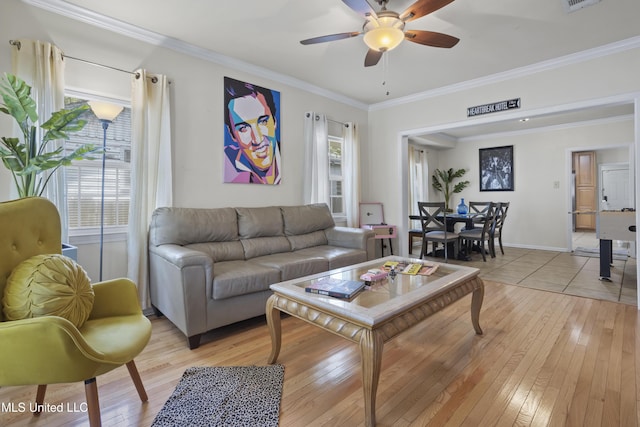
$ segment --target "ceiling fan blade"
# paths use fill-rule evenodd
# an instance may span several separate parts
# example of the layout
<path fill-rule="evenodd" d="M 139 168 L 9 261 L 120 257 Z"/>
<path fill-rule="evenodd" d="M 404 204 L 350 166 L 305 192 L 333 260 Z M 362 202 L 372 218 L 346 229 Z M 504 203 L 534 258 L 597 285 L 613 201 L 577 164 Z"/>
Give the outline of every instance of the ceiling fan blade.
<path fill-rule="evenodd" d="M 367 0 L 342 0 L 345 4 L 357 13 L 361 15 L 365 18 L 369 16 L 378 17 L 375 11 L 368 2 Z"/>
<path fill-rule="evenodd" d="M 454 0 L 418 0 L 404 11 L 400 15 L 400 19 L 407 22 L 420 18 L 437 10 L 447 5 Z"/>
<path fill-rule="evenodd" d="M 374 66 L 378 63 L 381 58 L 383 54 L 384 53 L 373 49 L 369 49 L 366 55 L 365 60 L 365 67 Z"/>
<path fill-rule="evenodd" d="M 349 32 L 345 33 L 341 33 L 311 38 L 300 41 L 301 44 L 306 45 L 327 42 L 344 39 L 348 38 L 355 37 L 361 34 L 361 32 Z"/>
<path fill-rule="evenodd" d="M 436 32 L 417 30 L 409 30 L 405 32 L 405 39 L 420 44 L 435 47 L 450 48 L 456 45 L 460 40 L 456 37 L 445 34 Z"/>

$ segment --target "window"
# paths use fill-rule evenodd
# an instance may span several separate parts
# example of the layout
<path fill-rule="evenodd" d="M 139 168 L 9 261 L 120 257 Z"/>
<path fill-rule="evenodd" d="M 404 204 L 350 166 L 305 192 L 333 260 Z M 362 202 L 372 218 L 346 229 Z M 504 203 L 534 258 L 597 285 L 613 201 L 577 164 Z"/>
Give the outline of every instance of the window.
<path fill-rule="evenodd" d="M 107 128 L 104 191 L 104 234 L 125 232 L 128 221 L 128 214 L 130 197 L 131 109 L 126 107 Z M 102 159 L 100 155 L 94 160 L 85 160 L 77 161 L 64 169 L 66 182 L 69 232 L 70 236 L 97 234 L 101 219 L 102 175 Z M 87 124 L 82 131 L 72 134 L 65 145 L 66 150 L 70 151 L 84 144 L 92 144 L 98 147 L 102 147 L 104 131 L 101 123 L 91 112 L 85 116 Z M 65 106 L 86 104 L 88 100 L 77 97 L 65 97 Z"/>
<path fill-rule="evenodd" d="M 329 172 L 330 194 L 330 208 L 334 217 L 346 217 L 344 198 L 343 185 L 343 147 L 344 139 L 333 136 L 328 136 L 329 156 Z"/>

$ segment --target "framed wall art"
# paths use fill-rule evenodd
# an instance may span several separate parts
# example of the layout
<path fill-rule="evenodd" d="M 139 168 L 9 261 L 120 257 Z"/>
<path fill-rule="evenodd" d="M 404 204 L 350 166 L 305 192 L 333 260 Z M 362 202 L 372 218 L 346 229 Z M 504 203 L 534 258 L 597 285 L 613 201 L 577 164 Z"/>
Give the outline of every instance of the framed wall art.
<path fill-rule="evenodd" d="M 224 141 L 224 183 L 279 184 L 281 181 L 280 130 L 280 93 L 276 91 L 245 82 L 240 81 L 224 76 L 224 110 L 225 114 Z"/>
<path fill-rule="evenodd" d="M 501 147 L 485 148 L 479 149 L 480 190 L 481 191 L 514 191 L 514 178 L 513 165 L 514 161 L 513 152 L 513 146 L 503 146 Z"/>

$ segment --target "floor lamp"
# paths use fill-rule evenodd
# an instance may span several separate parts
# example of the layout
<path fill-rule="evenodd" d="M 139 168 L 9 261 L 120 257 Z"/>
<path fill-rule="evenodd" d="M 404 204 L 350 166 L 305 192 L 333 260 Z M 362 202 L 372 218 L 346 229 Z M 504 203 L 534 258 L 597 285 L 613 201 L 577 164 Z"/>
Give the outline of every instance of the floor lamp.
<path fill-rule="evenodd" d="M 106 153 L 106 142 L 107 130 L 109 126 L 120 113 L 123 109 L 123 107 L 115 104 L 96 101 L 90 101 L 88 103 L 92 111 L 102 124 L 103 132 L 102 158 L 101 181 L 101 202 L 100 233 L 99 252 L 100 250 L 99 267 L 99 281 L 102 281 L 103 277 L 103 255 L 104 233 L 104 209 L 105 187 L 105 175 Z"/>

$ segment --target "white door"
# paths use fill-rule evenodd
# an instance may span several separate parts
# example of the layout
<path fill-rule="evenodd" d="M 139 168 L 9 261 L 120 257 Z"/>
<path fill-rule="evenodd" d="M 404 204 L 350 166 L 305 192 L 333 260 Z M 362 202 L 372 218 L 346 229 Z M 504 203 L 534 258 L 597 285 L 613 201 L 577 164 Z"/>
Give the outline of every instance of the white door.
<path fill-rule="evenodd" d="M 629 185 L 629 169 L 628 164 L 603 164 L 600 169 L 601 175 L 601 187 L 600 210 L 620 210 L 623 208 L 628 208 L 633 207 L 630 200 Z"/>

